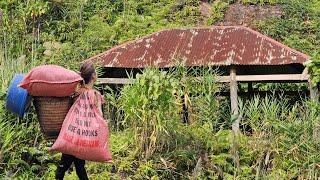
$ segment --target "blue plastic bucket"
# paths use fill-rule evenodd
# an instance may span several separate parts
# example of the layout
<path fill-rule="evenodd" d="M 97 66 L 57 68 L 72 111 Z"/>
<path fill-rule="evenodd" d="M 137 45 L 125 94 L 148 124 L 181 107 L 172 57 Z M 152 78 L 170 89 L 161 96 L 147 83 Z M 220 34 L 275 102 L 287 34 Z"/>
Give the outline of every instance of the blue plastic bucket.
<path fill-rule="evenodd" d="M 8 91 L 6 102 L 6 108 L 12 112 L 16 114 L 20 117 L 23 117 L 26 111 L 30 104 L 31 100 L 31 98 L 26 90 L 18 86 L 22 80 L 23 80 L 24 76 L 23 74 L 16 74 L 13 78 L 10 84 Z"/>

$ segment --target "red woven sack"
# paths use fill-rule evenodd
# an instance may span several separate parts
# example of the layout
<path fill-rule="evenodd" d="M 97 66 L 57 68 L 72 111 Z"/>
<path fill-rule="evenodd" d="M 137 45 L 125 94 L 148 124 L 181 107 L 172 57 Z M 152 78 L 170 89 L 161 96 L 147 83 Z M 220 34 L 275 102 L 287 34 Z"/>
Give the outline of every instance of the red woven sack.
<path fill-rule="evenodd" d="M 29 72 L 20 84 L 20 88 L 21 87 L 27 90 L 30 95 L 35 96 L 46 96 L 63 97 L 72 95 L 74 93 L 77 86 L 82 79 L 80 75 L 75 72 L 56 65 L 43 65 L 34 68 Z"/>
<path fill-rule="evenodd" d="M 96 100 L 101 100 L 103 99 L 101 95 L 93 90 L 86 90 L 80 95 L 71 108 L 68 113 L 63 123 L 61 130 L 57 139 L 50 150 L 53 151 L 58 151 L 67 154 L 72 155 L 81 159 L 100 162 L 109 162 L 112 160 L 111 153 L 109 149 L 109 135 L 108 126 L 106 122 L 102 116 L 102 114 L 97 106 Z"/>

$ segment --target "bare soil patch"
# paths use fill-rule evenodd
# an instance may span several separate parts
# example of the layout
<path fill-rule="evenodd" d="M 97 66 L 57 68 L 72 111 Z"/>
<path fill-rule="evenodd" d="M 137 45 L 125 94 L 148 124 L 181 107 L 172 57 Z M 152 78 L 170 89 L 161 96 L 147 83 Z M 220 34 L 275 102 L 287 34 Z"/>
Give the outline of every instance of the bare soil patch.
<path fill-rule="evenodd" d="M 224 19 L 219 22 L 216 23 L 216 25 L 223 25 L 227 26 L 234 25 L 240 25 L 249 27 L 253 28 L 255 27 L 255 23 L 259 22 L 271 17 L 281 17 L 283 13 L 282 9 L 280 5 L 244 5 L 239 3 L 235 3 L 230 5 L 225 13 Z"/>

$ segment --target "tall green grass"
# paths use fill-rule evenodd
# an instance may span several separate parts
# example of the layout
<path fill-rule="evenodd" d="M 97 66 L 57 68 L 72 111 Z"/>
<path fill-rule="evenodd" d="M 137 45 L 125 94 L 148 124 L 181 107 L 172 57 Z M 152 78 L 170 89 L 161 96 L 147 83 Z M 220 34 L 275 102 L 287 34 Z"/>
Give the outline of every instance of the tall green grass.
<path fill-rule="evenodd" d="M 43 164 L 52 159 L 45 151 L 45 146 L 43 146 L 42 139 L 38 122 L 35 117 L 35 115 L 31 112 L 26 115 L 24 119 L 19 118 L 6 110 L 5 103 L 8 89 L 10 82 L 15 74 L 25 73 L 34 65 L 36 60 L 34 56 L 28 57 L 24 54 L 24 50 L 22 47 L 28 46 L 22 41 L 13 41 L 14 35 L 7 31 L 6 33 L 2 33 L 0 42 L 0 177 L 5 178 L 17 178 L 17 177 L 29 179 L 42 174 L 46 168 Z M 4 27 L 0 27 L 1 32 L 5 31 Z M 32 44 L 32 47 L 38 46 L 38 44 Z"/>
<path fill-rule="evenodd" d="M 248 140 L 242 147 L 250 153 L 254 157 L 252 163 L 255 173 L 254 177 L 258 178 L 263 177 L 282 179 L 282 178 L 289 179 L 293 178 L 306 179 L 316 179 L 319 175 L 319 171 L 316 167 L 320 157 L 318 153 L 320 147 L 318 138 L 313 135 L 317 130 L 317 126 L 319 119 L 319 105 L 309 101 L 297 102 L 294 104 L 289 104 L 285 98 L 277 98 L 272 96 L 262 97 L 257 96 L 244 104 L 241 110 L 243 114 L 242 122 L 252 128 L 252 134 L 246 139 Z M 241 158 L 248 160 L 244 153 Z"/>
<path fill-rule="evenodd" d="M 177 67 L 166 72 L 155 69 L 147 69 L 139 76 L 134 84 L 125 86 L 118 99 L 114 97 L 112 102 L 124 116 L 122 122 L 125 132 L 131 131 L 134 135 L 131 147 L 132 153 L 117 151 L 115 159 L 124 160 L 115 165 L 115 174 L 126 174 L 126 177 L 147 178 L 191 178 L 258 179 L 290 179 L 294 178 L 315 179 L 319 176 L 319 169 L 317 163 L 320 157 L 317 153 L 320 149 L 319 142 L 319 104 L 305 100 L 293 102 L 289 99 L 281 96 L 271 95 L 263 97 L 256 96 L 251 99 L 240 99 L 240 106 L 242 134 L 234 139 L 230 124 L 230 114 L 226 115 L 228 105 L 226 99 L 219 97 L 217 93 L 221 88 L 215 81 L 216 71 L 212 69 L 200 69 Z M 188 105 L 189 121 L 183 123 L 182 106 L 183 102 Z M 122 130 L 117 131 L 121 135 Z M 196 78 L 201 75 L 202 79 Z"/>

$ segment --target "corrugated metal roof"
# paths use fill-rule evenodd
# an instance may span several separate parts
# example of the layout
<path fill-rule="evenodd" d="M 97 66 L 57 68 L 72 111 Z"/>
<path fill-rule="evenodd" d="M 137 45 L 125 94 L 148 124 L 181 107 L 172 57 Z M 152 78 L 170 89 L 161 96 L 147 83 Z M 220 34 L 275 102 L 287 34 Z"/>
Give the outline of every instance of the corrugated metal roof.
<path fill-rule="evenodd" d="M 136 40 L 128 42 L 112 48 L 89 59 L 96 61 L 101 61 L 105 67 L 140 68 L 151 66 L 164 67 L 170 67 L 175 65 L 177 59 L 182 59 L 187 66 L 217 65 L 217 66 L 226 65 L 282 65 L 296 63 L 301 64 L 308 60 L 309 56 L 290 48 L 262 34 L 245 27 L 239 26 L 212 26 L 214 27 L 203 28 L 181 29 L 175 29 L 163 30 Z"/>

